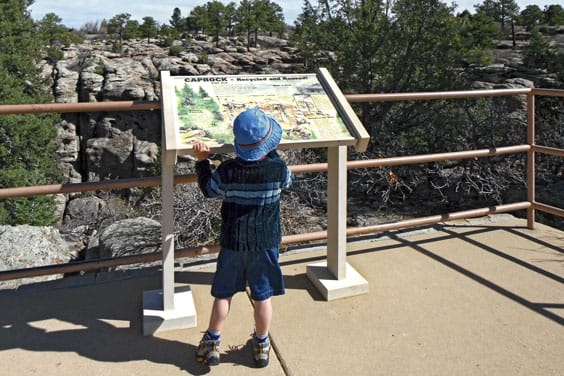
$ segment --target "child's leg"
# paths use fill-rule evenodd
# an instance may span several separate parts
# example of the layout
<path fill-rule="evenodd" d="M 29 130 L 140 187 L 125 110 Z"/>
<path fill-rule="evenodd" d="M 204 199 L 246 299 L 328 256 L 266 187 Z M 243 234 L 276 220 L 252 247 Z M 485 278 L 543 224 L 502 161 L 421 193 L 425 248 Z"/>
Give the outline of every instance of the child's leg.
<path fill-rule="evenodd" d="M 215 298 L 213 303 L 208 330 L 215 332 L 220 332 L 227 317 L 229 313 L 230 309 L 231 302 L 231 298 L 227 298 L 223 299 Z"/>
<path fill-rule="evenodd" d="M 269 332 L 272 319 L 272 305 L 271 298 L 260 301 L 254 301 L 254 312 L 255 328 L 257 336 L 262 337 L 266 336 Z"/>
<path fill-rule="evenodd" d="M 204 334 L 197 349 L 196 354 L 197 361 L 210 365 L 215 365 L 219 364 L 220 356 L 219 350 L 221 329 L 226 318 L 229 312 L 231 302 L 231 298 L 220 299 L 215 298 L 212 308 L 208 330 Z"/>
<path fill-rule="evenodd" d="M 266 367 L 269 362 L 269 354 L 271 346 L 270 344 L 269 333 L 272 316 L 272 305 L 271 298 L 259 301 L 254 300 L 255 334 L 253 338 L 253 348 L 255 365 L 259 368 Z"/>

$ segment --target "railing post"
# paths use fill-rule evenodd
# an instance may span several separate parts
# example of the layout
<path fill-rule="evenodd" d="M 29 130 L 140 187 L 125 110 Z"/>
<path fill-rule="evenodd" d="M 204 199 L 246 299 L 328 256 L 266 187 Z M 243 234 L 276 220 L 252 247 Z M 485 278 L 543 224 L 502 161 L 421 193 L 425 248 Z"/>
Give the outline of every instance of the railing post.
<path fill-rule="evenodd" d="M 328 217 L 327 240 L 327 258 L 326 262 L 307 265 L 307 276 L 326 300 L 332 300 L 340 298 L 363 294 L 368 292 L 368 282 L 347 261 L 347 230 L 346 226 L 347 212 L 347 145 L 328 147 L 328 188 L 327 213 Z"/>
<path fill-rule="evenodd" d="M 162 160 L 162 189 L 161 193 L 162 201 L 162 233 L 163 271 L 162 275 L 163 279 L 162 283 L 163 293 L 163 307 L 165 311 L 173 310 L 174 308 L 174 170 L 176 155 L 176 151 L 163 151 Z"/>
<path fill-rule="evenodd" d="M 535 191 L 536 187 L 535 166 L 535 153 L 534 149 L 535 141 L 535 98 L 534 89 L 527 94 L 527 142 L 530 147 L 527 153 L 527 200 L 531 205 L 527 210 L 527 227 L 530 229 L 534 229 L 535 223 L 535 206 L 536 196 Z"/>
<path fill-rule="evenodd" d="M 347 146 L 328 147 L 328 181 L 327 185 L 328 193 L 327 211 L 328 231 L 327 267 L 337 280 L 346 279 L 346 256 L 347 236 L 346 231 L 347 209 Z"/>
<path fill-rule="evenodd" d="M 161 70 L 162 110 L 162 142 L 161 146 L 162 158 L 161 220 L 162 250 L 162 289 L 143 291 L 143 335 L 151 335 L 159 331 L 193 327 L 196 327 L 196 312 L 192 292 L 189 286 L 183 286 L 175 287 L 174 274 L 175 243 L 174 230 L 174 198 L 175 168 L 177 156 L 175 130 L 167 132 L 167 125 L 175 124 L 172 119 L 176 102 L 176 98 L 170 98 L 169 94 L 174 92 L 170 78 L 170 72 Z"/>

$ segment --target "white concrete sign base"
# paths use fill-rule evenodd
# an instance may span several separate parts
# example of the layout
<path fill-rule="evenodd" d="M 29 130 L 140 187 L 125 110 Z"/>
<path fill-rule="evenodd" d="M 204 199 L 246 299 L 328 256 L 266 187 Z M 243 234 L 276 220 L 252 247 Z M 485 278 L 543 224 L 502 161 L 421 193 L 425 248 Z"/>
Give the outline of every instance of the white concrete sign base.
<path fill-rule="evenodd" d="M 174 288 L 174 309 L 163 310 L 163 290 L 152 290 L 143 292 L 143 333 L 145 336 L 154 334 L 161 331 L 173 330 L 185 328 L 197 327 L 196 312 L 192 292 L 189 286 L 183 286 Z"/>
<path fill-rule="evenodd" d="M 327 261 L 314 264 L 307 265 L 307 275 L 310 280 L 327 301 L 364 294 L 368 293 L 369 289 L 367 280 L 363 277 L 348 263 L 346 263 L 345 278 L 338 279 L 331 273 L 327 267 Z"/>

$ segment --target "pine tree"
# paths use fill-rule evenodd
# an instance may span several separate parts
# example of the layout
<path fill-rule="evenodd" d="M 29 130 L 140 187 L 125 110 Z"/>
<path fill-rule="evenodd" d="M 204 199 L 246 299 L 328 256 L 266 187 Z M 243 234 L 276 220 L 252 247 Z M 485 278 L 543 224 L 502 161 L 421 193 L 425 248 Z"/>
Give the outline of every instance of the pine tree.
<path fill-rule="evenodd" d="M 0 187 L 32 186 L 61 182 L 61 175 L 56 163 L 54 139 L 56 135 L 55 115 L 0 115 Z M 33 21 L 26 8 L 33 3 L 28 0 L 8 0 L 0 3 L 0 78 L 0 103 L 5 104 L 43 103 L 51 100 L 44 89 L 44 85 L 40 80 L 34 63 L 40 59 L 42 49 L 41 38 L 36 34 Z M 52 197 L 44 196 L 9 199 L 0 202 L 0 224 L 22 224 L 45 225 L 54 223 L 57 219 L 54 215 L 55 204 Z"/>

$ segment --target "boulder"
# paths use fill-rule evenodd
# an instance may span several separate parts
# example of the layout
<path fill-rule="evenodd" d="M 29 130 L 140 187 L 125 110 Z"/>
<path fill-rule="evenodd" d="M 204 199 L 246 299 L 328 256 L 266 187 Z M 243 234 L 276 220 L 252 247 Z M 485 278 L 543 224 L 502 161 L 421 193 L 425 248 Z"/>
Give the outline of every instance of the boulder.
<path fill-rule="evenodd" d="M 37 267 L 54 264 L 62 264 L 67 263 L 77 257 L 78 253 L 85 245 L 79 240 L 63 236 L 57 229 L 50 227 L 40 227 L 25 225 L 19 226 L 0 226 L 0 270 L 13 270 Z M 62 278 L 62 275 L 48 275 L 37 277 L 6 281 L 0 282 L 0 289 L 14 289 L 24 284 L 53 280 Z"/>
<path fill-rule="evenodd" d="M 161 224 L 154 220 L 141 217 L 114 222 L 104 229 L 96 236 L 92 238 L 86 251 L 85 259 L 91 259 L 117 257 L 156 252 L 160 251 L 162 243 L 161 232 Z M 116 269 L 131 269 L 133 266 L 127 265 Z"/>
<path fill-rule="evenodd" d="M 67 205 L 64 218 L 67 227 L 76 227 L 86 225 L 95 226 L 106 217 L 111 216 L 111 209 L 108 205 L 107 202 L 95 196 L 90 196 L 88 197 L 78 198 L 70 200 Z"/>
<path fill-rule="evenodd" d="M 90 139 L 87 143 L 86 154 L 88 170 L 91 175 L 89 180 L 97 180 L 123 178 L 128 178 L 135 175 L 133 167 L 132 155 L 133 149 L 133 136 L 131 131 L 122 132 L 114 131 L 112 137 L 96 138 Z"/>

